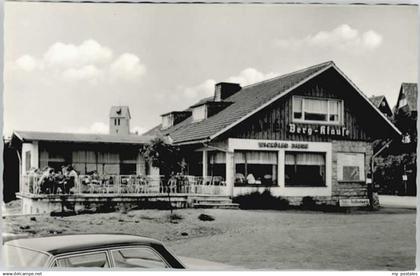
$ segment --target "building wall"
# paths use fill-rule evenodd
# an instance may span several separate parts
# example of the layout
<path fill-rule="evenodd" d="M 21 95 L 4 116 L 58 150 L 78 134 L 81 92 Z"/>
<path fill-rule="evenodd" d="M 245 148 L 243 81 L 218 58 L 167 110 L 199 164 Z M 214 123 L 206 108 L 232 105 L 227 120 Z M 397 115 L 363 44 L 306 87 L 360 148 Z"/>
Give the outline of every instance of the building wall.
<path fill-rule="evenodd" d="M 269 188 L 273 195 L 278 196 L 328 196 L 328 197 L 332 196 L 332 187 L 333 183 L 332 178 L 332 147 L 331 143 L 319 142 L 301 142 L 278 140 L 266 140 L 244 139 L 229 139 L 229 152 L 233 153 L 238 150 L 259 151 L 265 151 L 276 152 L 278 155 L 278 159 L 277 186 L 269 187 Z M 319 187 L 287 187 L 285 184 L 285 168 L 284 163 L 286 150 L 288 152 L 318 152 L 325 153 L 325 186 Z M 242 194 L 246 194 L 256 190 L 263 190 L 267 187 L 262 186 L 260 187 L 233 187 L 233 194 L 234 196 Z M 234 179 L 231 177 L 235 175 L 235 165 L 232 161 L 232 164 L 228 164 L 227 173 L 229 168 L 230 169 L 229 178 L 227 178 L 227 186 L 230 187 L 234 186 Z M 274 143 L 284 145 L 280 147 L 272 147 L 262 148 L 258 145 L 261 143 Z M 305 149 L 299 148 L 303 145 L 306 146 Z"/>
<path fill-rule="evenodd" d="M 23 143 L 22 146 L 22 168 L 21 172 L 24 176 L 30 168 L 39 168 L 39 149 L 38 142 L 35 141 L 31 143 Z M 29 157 L 30 156 L 29 168 L 28 166 L 27 157 Z M 30 155 L 27 154 L 29 153 Z"/>
<path fill-rule="evenodd" d="M 227 184 L 228 187 L 233 187 L 231 195 L 235 196 L 247 194 L 258 191 L 262 192 L 267 189 L 271 190 L 272 195 L 287 198 L 292 205 L 300 204 L 303 198 L 308 196 L 320 203 L 332 204 L 334 205 L 338 204 L 340 200 L 353 199 L 357 199 L 368 200 L 368 195 L 367 174 L 370 169 L 370 161 L 373 155 L 373 151 L 371 143 L 362 141 L 348 141 L 337 140 L 330 142 L 301 142 L 277 140 L 236 139 L 229 139 L 229 152 L 235 152 L 235 150 L 262 150 L 257 145 L 265 142 L 283 144 L 284 148 L 276 147 L 267 148 L 263 150 L 268 151 L 274 151 L 278 152 L 278 185 L 273 187 L 257 186 L 234 186 L 233 182 L 233 178 L 235 167 L 233 162 L 227 162 Z M 305 152 L 325 152 L 326 156 L 326 187 L 286 187 L 284 181 L 285 177 L 284 170 L 284 155 L 286 151 L 290 152 L 293 145 L 307 145 L 307 149 L 297 149 L 294 151 Z M 363 154 L 363 172 L 360 172 L 363 178 L 359 181 L 340 181 L 338 175 L 339 164 L 338 163 L 338 153 Z"/>
<path fill-rule="evenodd" d="M 120 117 L 118 118 L 112 118 L 111 116 L 110 121 L 110 134 L 117 135 L 129 135 L 130 133 L 130 120 L 127 118 Z M 119 119 L 120 124 L 118 125 L 115 124 L 115 119 Z"/>
<path fill-rule="evenodd" d="M 119 174 L 121 173 L 120 169 L 122 165 L 133 167 L 136 174 L 146 174 L 146 168 L 144 159 L 139 152 L 140 145 L 121 145 L 82 143 L 75 144 L 73 143 L 64 143 L 44 142 L 40 144 L 40 168 L 43 168 L 49 165 L 59 167 L 62 165 L 72 164 L 76 170 L 83 174 L 91 172 L 95 170 L 100 174 Z"/>
<path fill-rule="evenodd" d="M 344 141 L 335 141 L 332 143 L 333 151 L 333 155 L 332 159 L 333 165 L 332 173 L 333 185 L 332 195 L 334 199 L 343 198 L 366 198 L 368 193 L 367 188 L 366 182 L 339 182 L 337 175 L 337 153 L 341 152 L 356 153 L 365 153 L 365 174 L 370 171 L 370 163 L 373 153 L 373 148 L 371 143 L 366 142 Z"/>
<path fill-rule="evenodd" d="M 137 175 L 146 175 L 146 165 L 147 165 L 145 160 L 143 156 L 139 153 L 137 158 L 136 169 Z"/>

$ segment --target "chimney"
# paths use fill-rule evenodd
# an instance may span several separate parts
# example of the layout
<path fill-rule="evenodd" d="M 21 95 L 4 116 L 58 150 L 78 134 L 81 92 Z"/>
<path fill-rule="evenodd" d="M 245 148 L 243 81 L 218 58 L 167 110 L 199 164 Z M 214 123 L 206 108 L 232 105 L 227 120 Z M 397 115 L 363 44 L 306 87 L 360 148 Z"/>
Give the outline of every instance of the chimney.
<path fill-rule="evenodd" d="M 242 89 L 240 85 L 241 84 L 235 83 L 224 82 L 220 82 L 215 85 L 215 90 L 214 101 L 217 102 L 222 101 L 227 98 L 234 94 Z"/>

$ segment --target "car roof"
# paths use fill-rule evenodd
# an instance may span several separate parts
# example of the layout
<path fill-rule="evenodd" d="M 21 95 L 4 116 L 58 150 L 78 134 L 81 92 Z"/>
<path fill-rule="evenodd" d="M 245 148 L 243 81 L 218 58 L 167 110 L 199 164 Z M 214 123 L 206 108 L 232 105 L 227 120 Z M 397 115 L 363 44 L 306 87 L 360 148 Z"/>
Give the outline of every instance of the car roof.
<path fill-rule="evenodd" d="M 162 243 L 156 240 L 148 238 L 133 235 L 117 234 L 73 234 L 69 235 L 59 235 L 53 236 L 18 239 L 13 240 L 5 243 L 5 245 L 20 247 L 37 251 L 47 252 L 53 255 L 68 253 L 85 250 L 98 249 L 110 247 L 133 245 L 162 245 Z"/>

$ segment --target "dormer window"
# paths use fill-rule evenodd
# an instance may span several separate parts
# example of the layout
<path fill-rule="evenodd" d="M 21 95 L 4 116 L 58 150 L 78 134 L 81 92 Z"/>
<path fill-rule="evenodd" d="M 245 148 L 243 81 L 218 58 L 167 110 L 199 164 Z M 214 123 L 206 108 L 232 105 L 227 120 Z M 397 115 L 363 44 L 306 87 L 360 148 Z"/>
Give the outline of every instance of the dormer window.
<path fill-rule="evenodd" d="M 192 113 L 193 121 L 196 122 L 204 120 L 207 116 L 207 106 L 205 104 L 198 106 L 194 107 Z"/>
<path fill-rule="evenodd" d="M 341 124 L 342 124 L 343 100 L 329 99 L 307 98 L 298 96 L 293 96 L 293 122 L 312 123 Z"/>
<path fill-rule="evenodd" d="M 191 116 L 191 111 L 171 111 L 173 112 L 166 113 L 161 115 L 162 119 L 162 129 L 166 129 L 171 127 L 183 121 L 187 118 Z"/>

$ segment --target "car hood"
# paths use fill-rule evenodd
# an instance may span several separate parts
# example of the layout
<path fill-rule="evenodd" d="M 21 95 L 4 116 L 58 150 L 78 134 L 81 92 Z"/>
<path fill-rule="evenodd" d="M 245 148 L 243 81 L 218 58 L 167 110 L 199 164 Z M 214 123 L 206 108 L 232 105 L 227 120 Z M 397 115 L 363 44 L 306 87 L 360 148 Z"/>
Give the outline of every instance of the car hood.
<path fill-rule="evenodd" d="M 215 262 L 199 259 L 181 256 L 177 257 L 186 267 L 186 269 L 197 270 L 241 270 L 241 268 L 221 263 Z"/>

